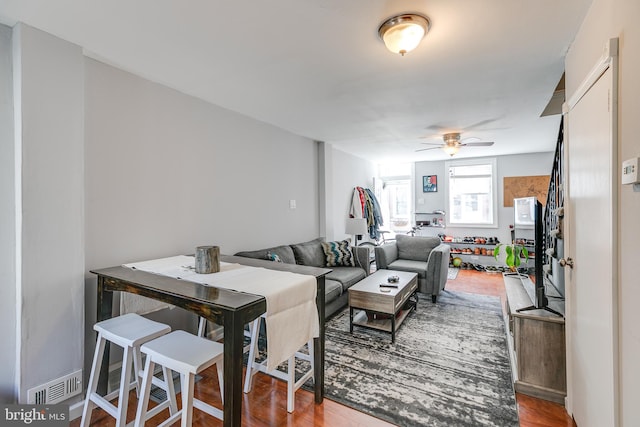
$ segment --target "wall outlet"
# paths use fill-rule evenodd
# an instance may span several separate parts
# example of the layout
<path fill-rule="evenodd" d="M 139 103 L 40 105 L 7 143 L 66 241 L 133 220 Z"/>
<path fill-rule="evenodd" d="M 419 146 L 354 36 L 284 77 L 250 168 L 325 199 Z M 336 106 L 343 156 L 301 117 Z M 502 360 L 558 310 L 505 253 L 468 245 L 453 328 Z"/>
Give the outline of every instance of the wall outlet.
<path fill-rule="evenodd" d="M 294 209 L 296 209 L 296 200 L 293 199 L 289 201 L 289 208 L 293 210 Z"/>

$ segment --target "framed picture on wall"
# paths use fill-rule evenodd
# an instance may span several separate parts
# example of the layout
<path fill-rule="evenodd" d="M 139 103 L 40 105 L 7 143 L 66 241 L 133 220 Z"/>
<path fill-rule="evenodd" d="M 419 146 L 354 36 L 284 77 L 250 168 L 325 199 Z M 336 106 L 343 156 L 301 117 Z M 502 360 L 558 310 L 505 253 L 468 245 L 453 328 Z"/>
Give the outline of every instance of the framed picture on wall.
<path fill-rule="evenodd" d="M 426 176 L 423 176 L 423 192 L 437 192 L 437 176 L 435 175 L 430 175 Z"/>

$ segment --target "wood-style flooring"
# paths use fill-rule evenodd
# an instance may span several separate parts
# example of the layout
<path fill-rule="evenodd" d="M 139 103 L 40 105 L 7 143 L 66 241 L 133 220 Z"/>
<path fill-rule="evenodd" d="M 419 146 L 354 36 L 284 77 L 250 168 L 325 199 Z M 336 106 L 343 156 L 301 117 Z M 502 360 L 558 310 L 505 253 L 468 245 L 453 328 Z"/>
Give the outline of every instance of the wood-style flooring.
<path fill-rule="evenodd" d="M 393 425 L 327 399 L 320 406 L 314 403 L 313 394 L 302 389 L 296 393 L 294 413 L 288 414 L 286 410 L 286 383 L 263 374 L 259 373 L 254 377 L 254 385 L 251 393 L 243 395 L 242 426 L 270 427 L 281 426 L 373 427 Z M 516 395 L 521 427 L 576 427 L 575 423 L 562 406 L 554 403 L 520 394 Z M 455 280 L 449 280 L 446 286 L 447 290 L 493 295 L 501 297 L 504 307 L 505 293 L 501 275 L 462 269 Z M 203 379 L 195 384 L 195 396 L 220 408 L 220 399 L 215 368 L 204 372 Z M 222 426 L 221 422 L 205 414 L 198 410 L 194 410 L 193 425 L 199 427 L 209 427 Z M 102 410 L 94 410 L 90 426 L 102 427 L 115 426 L 115 421 Z M 133 391 L 130 398 L 128 421 L 132 421 L 135 416 L 136 397 Z M 168 414 L 168 410 L 147 422 L 147 426 L 157 426 Z M 79 426 L 80 418 L 71 422 L 71 427 Z"/>

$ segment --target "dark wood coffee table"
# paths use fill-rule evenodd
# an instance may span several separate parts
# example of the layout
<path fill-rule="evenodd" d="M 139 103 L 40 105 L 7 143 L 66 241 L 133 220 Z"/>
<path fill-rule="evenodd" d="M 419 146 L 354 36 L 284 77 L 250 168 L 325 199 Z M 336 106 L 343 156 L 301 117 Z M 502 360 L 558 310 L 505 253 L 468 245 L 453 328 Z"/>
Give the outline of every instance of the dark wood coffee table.
<path fill-rule="evenodd" d="M 385 331 L 391 333 L 392 342 L 395 342 L 395 333 L 410 312 L 416 309 L 418 300 L 417 293 L 418 286 L 416 273 L 391 270 L 379 270 L 348 289 L 349 295 L 350 321 L 350 332 L 353 333 L 353 326 L 358 326 Z M 398 276 L 399 280 L 395 283 L 388 283 L 388 276 Z M 397 285 L 397 288 L 382 288 L 379 284 L 388 284 Z M 385 289 L 390 290 L 385 293 Z"/>

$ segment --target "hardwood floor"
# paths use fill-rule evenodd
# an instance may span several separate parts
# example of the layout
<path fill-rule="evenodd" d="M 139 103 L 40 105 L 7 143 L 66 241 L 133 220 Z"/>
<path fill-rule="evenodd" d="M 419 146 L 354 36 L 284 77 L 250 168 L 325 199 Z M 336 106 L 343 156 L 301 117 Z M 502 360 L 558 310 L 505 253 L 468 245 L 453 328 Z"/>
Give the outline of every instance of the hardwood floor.
<path fill-rule="evenodd" d="M 312 393 L 302 390 L 296 393 L 295 412 L 289 415 L 286 410 L 286 386 L 284 382 L 259 373 L 255 378 L 252 392 L 243 396 L 243 426 L 267 427 L 282 426 L 375 427 L 392 425 L 327 399 L 320 405 L 315 405 Z M 577 427 L 561 405 L 520 394 L 516 395 L 521 427 Z M 506 298 L 501 275 L 479 272 L 472 270 L 461 270 L 455 280 L 449 280 L 445 288 L 449 290 L 499 296 L 504 304 Z M 215 369 L 205 371 L 202 380 L 196 383 L 195 392 L 196 396 L 216 406 L 221 406 Z M 221 422 L 195 409 L 193 426 L 202 427 L 222 426 Z M 101 410 L 93 410 L 91 426 L 104 427 L 115 425 L 115 421 Z M 130 398 L 128 421 L 132 421 L 135 415 L 135 406 L 138 402 L 133 391 Z M 145 425 L 156 426 L 169 414 L 166 410 L 162 415 L 157 416 Z M 79 426 L 80 418 L 71 422 L 71 427 Z"/>

